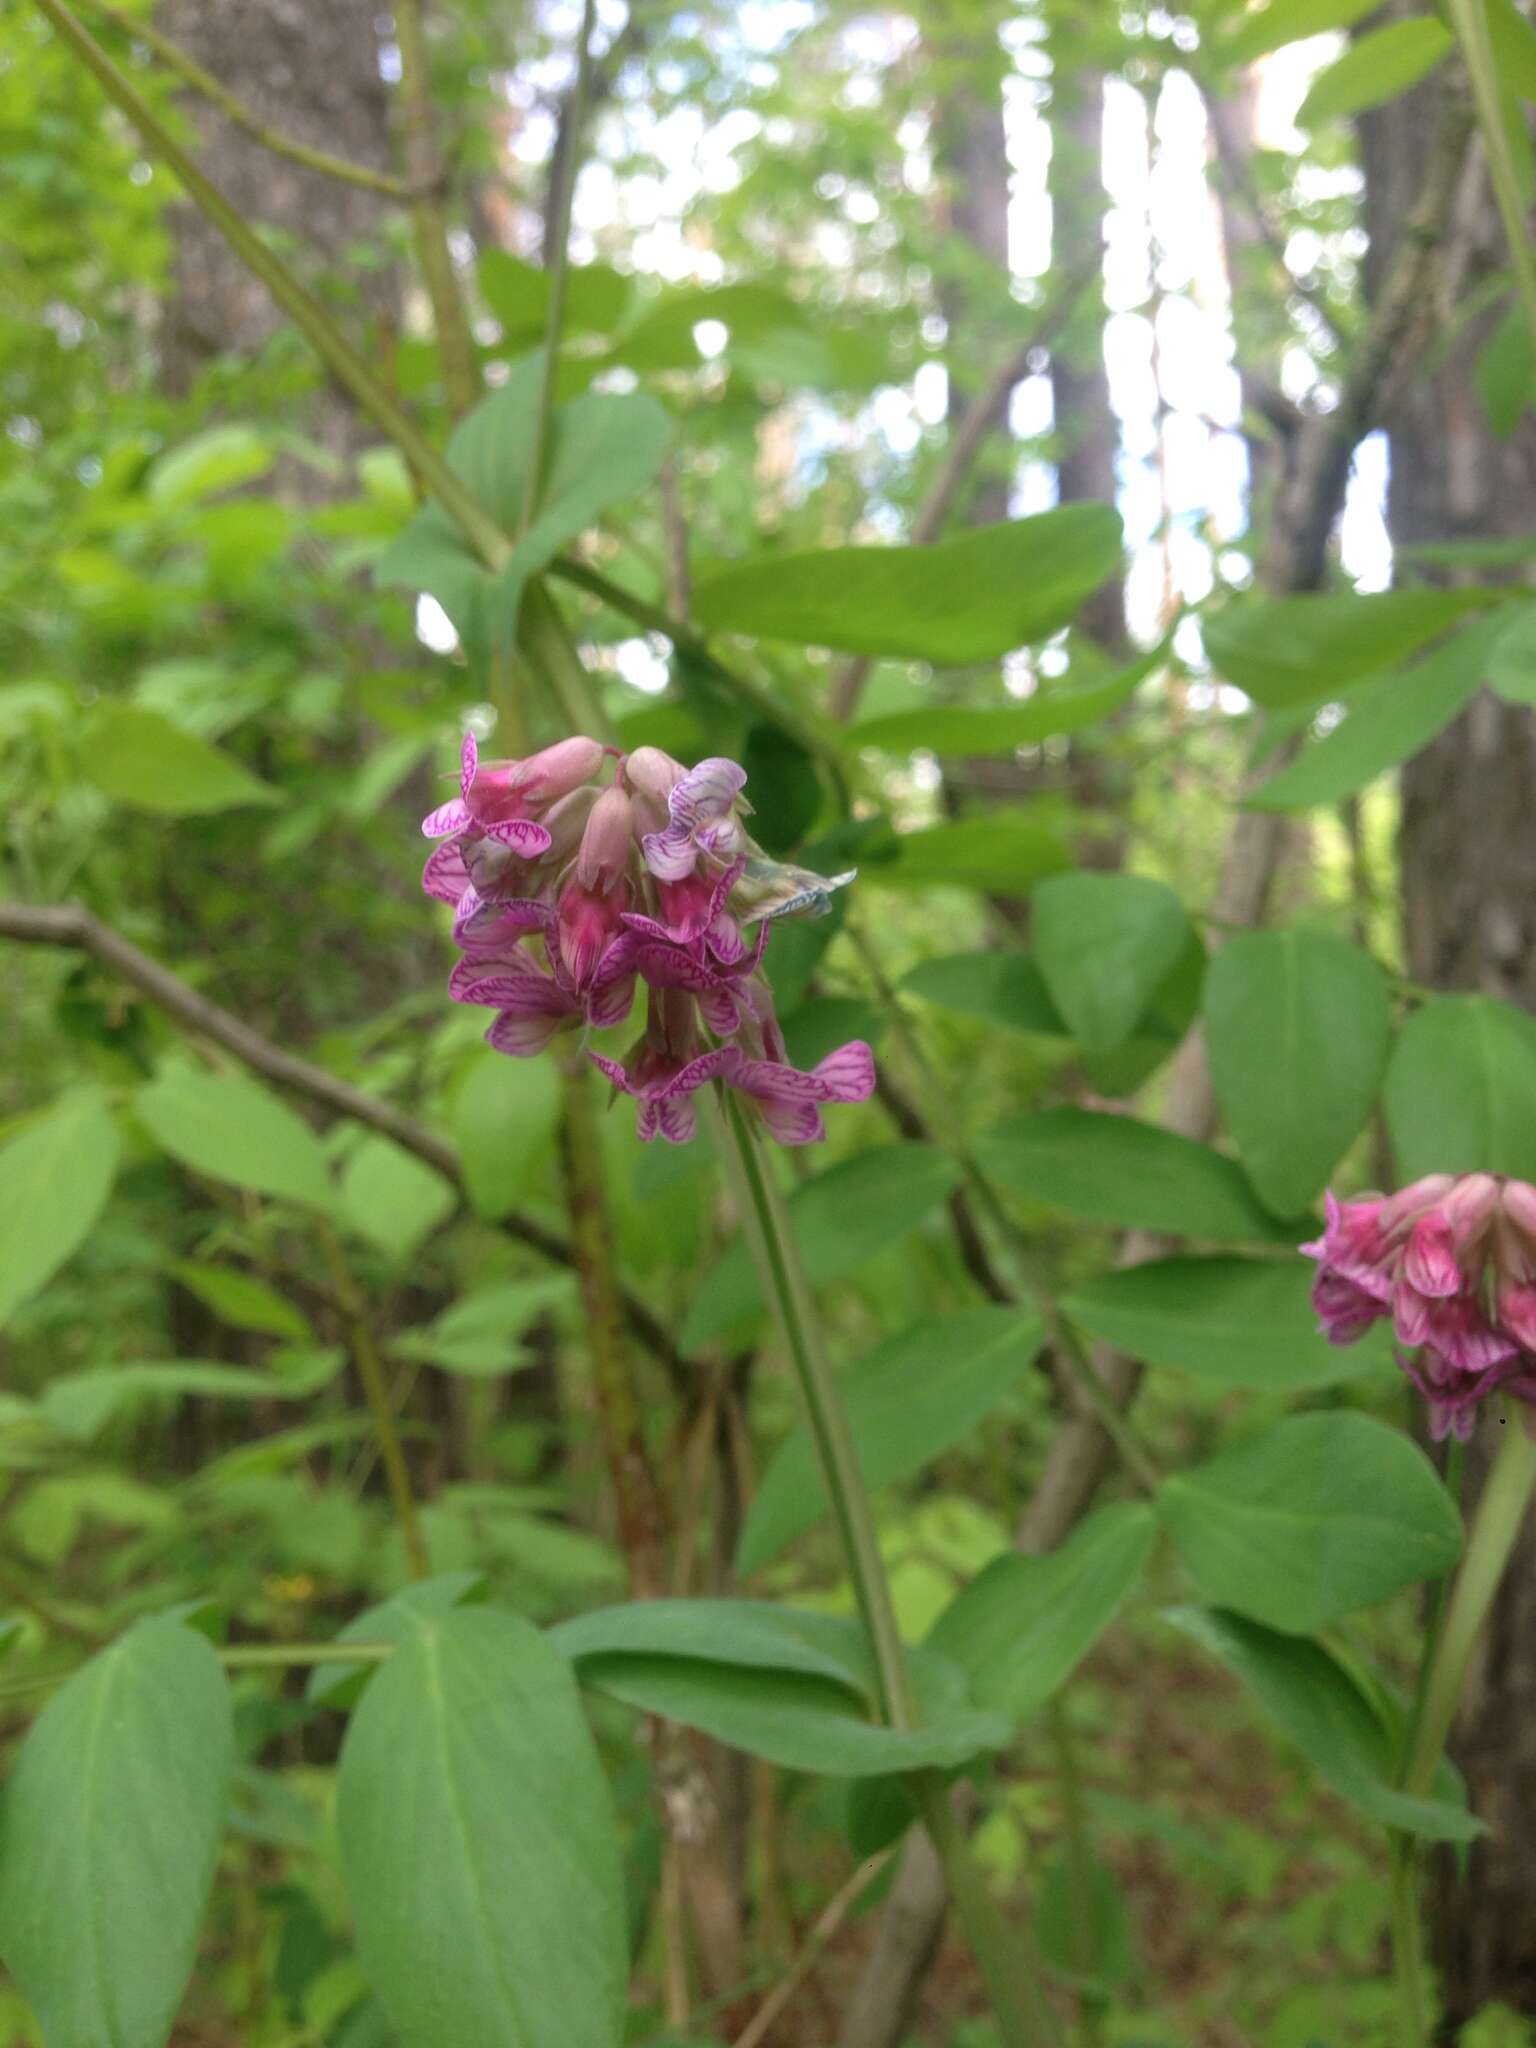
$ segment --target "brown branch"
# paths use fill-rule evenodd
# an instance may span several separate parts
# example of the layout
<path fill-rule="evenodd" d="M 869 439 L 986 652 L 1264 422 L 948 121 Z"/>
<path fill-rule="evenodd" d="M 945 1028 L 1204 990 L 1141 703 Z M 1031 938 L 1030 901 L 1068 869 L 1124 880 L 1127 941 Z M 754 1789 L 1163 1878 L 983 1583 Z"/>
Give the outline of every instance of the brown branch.
<path fill-rule="evenodd" d="M 1028 374 L 1032 356 L 1054 344 L 1073 314 L 1082 295 L 1101 268 L 1102 258 L 1097 250 L 1092 258 L 1067 275 L 1051 306 L 1043 314 L 1032 333 L 1009 355 L 969 405 L 947 441 L 943 458 L 911 523 L 909 544 L 930 546 L 940 535 L 962 487 L 1013 388 Z M 853 715 L 872 666 L 872 658 L 858 655 L 839 665 L 829 683 L 829 713 L 844 723 Z"/>
<path fill-rule="evenodd" d="M 396 0 L 394 11 L 395 34 L 400 57 L 398 122 L 411 199 L 411 217 L 417 258 L 432 310 L 443 388 L 454 416 L 461 416 L 473 405 L 481 390 L 479 364 L 451 252 L 442 200 L 444 175 L 435 136 L 428 53 L 419 0 Z"/>
<path fill-rule="evenodd" d="M 736 2039 L 732 2048 L 759 2048 L 857 1902 L 890 1861 L 888 1851 L 866 1859 L 849 1877 L 824 1908 L 786 1974 L 764 2000 L 740 2035 Z"/>
<path fill-rule="evenodd" d="M 335 180 L 401 200 L 411 199 L 415 189 L 411 183 L 388 172 L 373 169 L 299 142 L 269 127 L 227 87 L 145 17 L 131 16 L 105 0 L 92 0 L 97 12 L 131 38 L 151 50 L 162 62 L 234 124 L 271 153 Z"/>
<path fill-rule="evenodd" d="M 272 1043 L 234 1014 L 206 998 L 161 963 L 132 944 L 82 906 L 37 907 L 0 902 L 0 936 L 24 943 L 52 945 L 82 950 L 119 975 L 188 1032 L 219 1045 L 271 1081 L 385 1135 L 443 1175 L 468 1200 L 463 1166 L 454 1148 L 406 1112 Z M 659 1318 L 642 1300 L 625 1290 L 622 1303 L 629 1326 L 676 1380 L 693 1378 L 686 1359 Z M 496 1227 L 555 1264 L 575 1266 L 573 1245 L 535 1219 L 515 1211 L 497 1220 Z"/>

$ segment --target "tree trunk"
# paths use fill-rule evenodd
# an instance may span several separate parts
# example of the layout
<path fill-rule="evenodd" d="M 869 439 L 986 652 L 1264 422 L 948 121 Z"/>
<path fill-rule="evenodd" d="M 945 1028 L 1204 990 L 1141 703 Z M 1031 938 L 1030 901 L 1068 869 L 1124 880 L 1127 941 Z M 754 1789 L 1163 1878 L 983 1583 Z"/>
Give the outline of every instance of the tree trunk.
<path fill-rule="evenodd" d="M 1536 720 L 1484 692 L 1403 773 L 1400 840 L 1407 963 L 1413 979 L 1437 988 L 1480 990 L 1536 1010 Z M 1468 1854 L 1464 1879 L 1451 1856 L 1438 1858 L 1429 1933 L 1441 1977 L 1447 2035 L 1492 2001 L 1536 2014 L 1536 1838 L 1529 1821 L 1536 1808 L 1536 1526 L 1528 1525 L 1494 1607 L 1485 1648 L 1472 1673 L 1451 1747 L 1468 1780 L 1473 1807 L 1491 1830 Z M 1502 309 L 1497 306 L 1459 330 L 1455 348 L 1400 393 L 1389 420 L 1391 468 L 1389 527 L 1396 548 L 1432 541 L 1489 539 L 1528 533 L 1536 491 L 1536 422 L 1528 415 L 1508 440 L 1492 435 L 1475 388 L 1472 367 Z M 1362 123 L 1372 254 L 1367 277 L 1375 283 L 1411 200 L 1426 133 L 1447 87 L 1437 79 L 1377 111 Z M 1499 221 L 1479 150 L 1463 181 L 1434 316 L 1445 325 L 1491 273 L 1508 267 Z M 1483 1484 L 1496 1431 L 1487 1424 L 1468 1451 L 1469 1499 Z"/>

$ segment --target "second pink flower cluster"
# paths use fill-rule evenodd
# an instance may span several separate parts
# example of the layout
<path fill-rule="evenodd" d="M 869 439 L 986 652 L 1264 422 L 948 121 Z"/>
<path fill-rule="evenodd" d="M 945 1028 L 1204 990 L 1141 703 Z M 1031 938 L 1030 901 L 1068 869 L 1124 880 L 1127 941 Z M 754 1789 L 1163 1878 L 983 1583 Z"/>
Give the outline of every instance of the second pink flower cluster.
<path fill-rule="evenodd" d="M 750 1100 L 774 1138 L 791 1146 L 823 1139 L 822 1105 L 867 1099 L 876 1078 L 870 1048 L 860 1040 L 843 1045 L 806 1073 L 790 1065 L 762 963 L 770 920 L 825 909 L 829 882 L 768 859 L 747 834 L 744 770 L 731 760 L 711 757 L 689 770 L 654 747 L 624 755 L 582 735 L 566 739 L 523 761 L 482 762 L 473 735 L 465 735 L 458 797 L 425 818 L 423 832 L 441 842 L 426 861 L 423 888 L 454 908 L 453 937 L 463 951 L 448 984 L 453 999 L 497 1011 L 486 1037 L 501 1052 L 523 1057 L 540 1052 L 563 1030 L 618 1026 L 630 1012 L 639 983 L 649 991 L 645 1031 L 622 1060 L 588 1052 L 617 1089 L 637 1098 L 639 1137 L 686 1143 L 696 1132 L 695 1092 L 708 1081 L 722 1080 Z"/>

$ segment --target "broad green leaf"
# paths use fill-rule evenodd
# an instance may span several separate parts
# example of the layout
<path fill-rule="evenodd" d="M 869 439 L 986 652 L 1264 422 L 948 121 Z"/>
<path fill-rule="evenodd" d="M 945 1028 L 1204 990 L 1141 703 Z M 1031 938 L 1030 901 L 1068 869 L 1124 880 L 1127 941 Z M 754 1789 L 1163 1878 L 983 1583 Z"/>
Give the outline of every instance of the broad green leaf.
<path fill-rule="evenodd" d="M 752 1669 L 797 1672 L 844 1686 L 866 1703 L 872 1701 L 876 1688 L 872 1663 L 860 1624 L 840 1618 L 747 1599 L 654 1599 L 590 1611 L 549 1630 L 551 1644 L 581 1668 L 587 1659 L 614 1655 L 669 1656 Z"/>
<path fill-rule="evenodd" d="M 1336 803 L 1420 751 L 1459 714 L 1485 681 L 1490 651 L 1504 617 L 1503 611 L 1468 627 L 1408 669 L 1371 680 L 1352 693 L 1344 719 L 1263 784 L 1247 801 L 1251 808 L 1274 810 L 1302 809 Z"/>
<path fill-rule="evenodd" d="M 983 709 L 937 706 L 867 719 L 848 729 L 843 740 L 849 748 L 871 747 L 896 753 L 922 749 L 944 758 L 967 758 L 1006 752 L 1085 729 L 1125 705 L 1150 670 L 1142 661 L 1114 675 L 1071 689 L 1043 689 L 1035 696 L 1017 704 Z"/>
<path fill-rule="evenodd" d="M 248 1079 L 197 1072 L 177 1066 L 140 1091 L 135 1100 L 135 1113 L 157 1143 L 182 1164 L 209 1177 L 312 1208 L 327 1209 L 332 1205 L 332 1188 L 321 1143 L 296 1113 Z"/>
<path fill-rule="evenodd" d="M 1433 70 L 1456 45 L 1452 33 L 1437 19 L 1429 14 L 1396 21 L 1356 37 L 1344 53 L 1316 77 L 1296 115 L 1296 125 L 1306 130 L 1331 120 L 1350 116 L 1402 94 Z"/>
<path fill-rule="evenodd" d="M 1060 1107 L 1006 1119 L 976 1140 L 977 1157 L 996 1179 L 1046 1208 L 1105 1224 L 1231 1244 L 1296 1243 L 1307 1229 L 1275 1218 L 1258 1203 L 1242 1170 L 1233 1161 L 1203 1145 L 1127 1116 Z"/>
<path fill-rule="evenodd" d="M 500 248 L 489 248 L 479 256 L 478 279 L 482 296 L 501 328 L 505 341 L 535 344 L 542 340 L 547 329 L 550 273 Z M 564 322 L 568 332 L 609 333 L 622 317 L 631 291 L 630 281 L 605 264 L 572 265 L 567 271 Z"/>
<path fill-rule="evenodd" d="M 736 632 L 865 655 L 923 659 L 946 667 L 998 658 L 1069 623 L 1083 602 L 1115 570 L 1122 548 L 1121 521 L 1109 507 L 1074 504 L 1025 519 L 991 525 L 930 547 L 845 547 L 761 557 L 725 571 L 701 585 L 695 596 L 695 616 L 707 631 Z"/>
<path fill-rule="evenodd" d="M 1526 409 L 1536 397 L 1536 354 L 1524 306 L 1517 298 L 1510 305 L 1479 351 L 1473 369 L 1473 380 L 1486 412 L 1491 430 L 1502 439 L 1513 434 Z"/>
<path fill-rule="evenodd" d="M 314 1342 L 314 1331 L 308 1319 L 299 1308 L 257 1276 L 218 1265 L 184 1261 L 171 1268 L 178 1282 L 223 1320 L 234 1327 L 283 1338 L 302 1344 Z"/>
<path fill-rule="evenodd" d="M 434 1615 L 408 1636 L 370 1682 L 350 1722 L 338 1771 L 336 1824 L 363 1970 L 399 2038 L 414 2048 L 617 2048 L 623 2038 L 628 1964 L 619 1845 L 607 1787 L 568 1666 L 533 1627 L 507 1612 L 471 1607 Z"/>
<path fill-rule="evenodd" d="M 573 1276 L 560 1272 L 483 1289 L 451 1305 L 429 1324 L 400 1331 L 392 1347 L 400 1356 L 426 1362 L 448 1372 L 474 1377 L 493 1378 L 511 1374 L 531 1361 L 521 1347 L 521 1339 L 536 1322 L 564 1304 L 573 1290 Z"/>
<path fill-rule="evenodd" d="M 1392 1025 L 1390 994 L 1383 973 L 1361 949 L 1329 935 L 1286 929 L 1236 934 L 1216 952 L 1206 975 L 1204 1011 L 1213 1086 L 1242 1163 L 1264 1204 L 1280 1215 L 1292 1215 L 1311 1204 L 1370 1115 L 1385 1070 Z"/>
<path fill-rule="evenodd" d="M 753 341 L 786 334 L 804 337 L 814 327 L 804 308 L 779 287 L 752 279 L 714 288 L 688 286 L 661 294 L 612 345 L 612 359 L 643 370 L 695 368 L 701 359 L 695 335 L 700 324 L 714 321 L 726 327 L 732 341 Z"/>
<path fill-rule="evenodd" d="M 1333 1384 L 1390 1366 L 1390 1346 L 1384 1325 L 1350 1347 L 1332 1346 L 1319 1332 L 1309 1294 L 1315 1267 L 1301 1259 L 1278 1261 L 1229 1258 L 1171 1258 L 1106 1273 L 1084 1283 L 1062 1302 L 1065 1313 L 1090 1334 L 1148 1365 L 1186 1372 L 1219 1385 L 1280 1392 Z"/>
<path fill-rule="evenodd" d="M 135 705 L 110 703 L 99 706 L 87 730 L 81 754 L 81 771 L 105 796 L 127 806 L 170 815 L 191 816 L 247 805 L 275 805 L 284 801 L 280 792 L 258 778 L 231 755 L 153 711 Z"/>
<path fill-rule="evenodd" d="M 968 1585 L 938 1619 L 927 1645 L 953 1660 L 967 1675 L 972 1699 L 1005 1714 L 1015 1728 L 1033 1716 L 1063 1684 L 1139 1583 L 1151 1553 L 1157 1525 L 1150 1507 L 1123 1502 L 1094 1510 L 1056 1551 L 1041 1555 L 1012 1554 L 994 1560 Z"/>
<path fill-rule="evenodd" d="M 1133 1973 L 1135 1962 L 1129 1907 L 1114 1874 L 1095 1855 L 1086 1841 L 1069 1839 L 1056 1844 L 1042 1864 L 1035 1910 L 1036 1932 L 1043 1959 L 1054 1977 L 1096 2000 L 1109 2000 Z"/>
<path fill-rule="evenodd" d="M 954 1768 L 1007 1741 L 1008 1725 L 1001 1716 L 954 1704 L 929 1724 L 913 1730 L 892 1730 L 865 1716 L 845 1684 L 799 1671 L 740 1666 L 676 1656 L 611 1653 L 582 1658 L 582 1682 L 644 1712 L 698 1729 L 724 1743 L 792 1770 L 843 1777 L 876 1776 L 925 1768 Z"/>
<path fill-rule="evenodd" d="M 1500 629 L 1488 654 L 1485 679 L 1492 690 L 1506 702 L 1527 706 L 1536 705 L 1536 606 L 1523 605 L 1510 608 L 1500 615 Z M 1523 310 L 1519 316 L 1523 325 Z"/>
<path fill-rule="evenodd" d="M 1046 1036 L 1067 1036 L 1067 1026 L 1049 996 L 1038 965 L 1030 956 L 1018 952 L 992 951 L 944 956 L 924 961 L 903 978 L 900 988 L 943 1007 L 1030 1034 Z"/>
<path fill-rule="evenodd" d="M 119 1153 L 118 1134 L 102 1090 L 89 1084 L 66 1092 L 43 1114 L 0 1147 L 0 1324 L 7 1320 L 19 1304 L 47 1282 L 89 1235 L 112 1189 Z"/>
<path fill-rule="evenodd" d="M 377 562 L 374 576 L 381 585 L 429 591 L 440 600 L 467 645 L 478 651 L 511 643 L 526 579 L 546 565 L 562 545 L 590 527 L 609 505 L 652 483 L 671 439 L 670 417 L 658 402 L 643 394 L 585 394 L 553 408 L 543 486 L 534 519 L 523 529 L 523 504 L 538 412 L 542 357 L 536 354 L 519 362 L 503 387 L 481 401 L 456 429 L 448 444 L 448 459 L 486 509 L 517 539 L 508 563 L 491 573 L 468 548 L 457 527 L 435 502 L 424 508 Z"/>
<path fill-rule="evenodd" d="M 1489 0 L 1487 11 L 1488 28 L 1499 75 L 1499 82 L 1505 93 L 1530 103 L 1536 103 L 1536 28 L 1511 0 Z"/>
<path fill-rule="evenodd" d="M 891 1019 L 884 1005 L 861 997 L 815 996 L 791 1009 L 779 1012 L 788 1061 L 803 1070 L 811 1070 L 831 1051 L 853 1040 L 861 1040 L 874 1046 L 880 1042 Z"/>
<path fill-rule="evenodd" d="M 1216 53 L 1229 63 L 1241 66 L 1297 40 L 1347 27 L 1370 11 L 1378 0 L 1268 0 L 1268 4 L 1253 6 L 1230 17 L 1226 33 L 1215 42 Z"/>
<path fill-rule="evenodd" d="M 1184 953 L 1191 929 L 1179 900 L 1166 885 L 1137 876 L 1080 872 L 1046 879 L 1033 891 L 1032 920 L 1035 954 L 1052 1000 L 1086 1053 L 1109 1053 L 1128 1038 L 1159 986 Z"/>
<path fill-rule="evenodd" d="M 158 458 L 147 474 L 147 491 L 151 502 L 163 511 L 188 506 L 217 493 L 259 480 L 270 470 L 275 455 L 270 441 L 257 428 L 245 423 L 230 423 L 211 427 Z"/>
<path fill-rule="evenodd" d="M 843 1378 L 843 1397 L 865 1485 L 875 1488 L 906 1477 L 965 1437 L 1025 1377 L 1042 1343 L 1042 1330 L 1032 1315 L 1008 1308 L 989 1307 L 925 1319 L 887 1340 Z M 819 1466 L 808 1430 L 801 1424 L 778 1448 L 762 1475 L 742 1533 L 737 1563 L 742 1576 L 757 1569 L 828 1513 Z"/>
<path fill-rule="evenodd" d="M 405 1259 L 452 1213 L 457 1204 L 457 1192 L 442 1175 L 386 1137 L 371 1134 L 351 1156 L 342 1175 L 342 1209 L 347 1224 L 398 1261 Z"/>
<path fill-rule="evenodd" d="M 411 1583 L 387 1599 L 364 1610 L 338 1632 L 337 1643 L 399 1644 L 427 1625 L 431 1618 L 486 1597 L 486 1574 L 481 1570 L 462 1570 Z M 312 1704 L 338 1708 L 351 1707 L 360 1698 L 376 1667 L 372 1664 L 333 1664 L 313 1666 L 306 1683 L 305 1698 Z"/>
<path fill-rule="evenodd" d="M 1207 655 L 1216 671 L 1269 710 L 1322 700 L 1369 676 L 1395 667 L 1463 620 L 1467 613 L 1499 601 L 1504 593 L 1494 589 L 1448 590 L 1411 588 L 1364 595 L 1302 595 L 1237 602 L 1201 621 Z"/>
<path fill-rule="evenodd" d="M 470 1201 L 479 1215 L 493 1221 L 509 1213 L 525 1196 L 529 1169 L 551 1141 L 560 1116 L 561 1090 L 554 1062 L 546 1060 L 512 1060 L 483 1052 L 470 1061 L 451 1106 L 447 1124 L 459 1153 Z"/>
<path fill-rule="evenodd" d="M 1071 853 L 1064 833 L 1056 823 L 1038 821 L 1016 809 L 985 816 L 973 816 L 900 835 L 896 859 L 873 861 L 860 872 L 862 883 L 896 888 L 946 886 L 983 890 L 1006 895 L 1022 895 L 1044 876 L 1057 874 L 1071 865 Z"/>
<path fill-rule="evenodd" d="M 13 1616 L 0 1617 L 0 1656 L 7 1654 L 15 1645 L 22 1635 L 24 1624 L 20 1618 Z"/>
<path fill-rule="evenodd" d="M 957 1185 L 958 1169 L 949 1155 L 934 1145 L 912 1143 L 877 1147 L 848 1159 L 796 1187 L 788 1200 L 789 1218 L 812 1286 L 841 1278 L 919 1226 Z M 735 1331 L 762 1311 L 763 1301 L 754 1262 L 746 1242 L 738 1236 L 701 1282 L 679 1340 L 690 1351 Z"/>
<path fill-rule="evenodd" d="M 1406 1181 L 1433 1172 L 1485 1171 L 1536 1179 L 1536 1021 L 1509 1003 L 1485 995 L 1435 997 L 1405 1022 L 1388 1068 L 1382 1099 L 1401 1177 Z"/>
<path fill-rule="evenodd" d="M 122 1411 L 158 1398 L 175 1400 L 192 1397 L 215 1400 L 293 1399 L 293 1390 L 272 1373 L 231 1366 L 178 1361 L 170 1363 L 135 1363 L 62 1375 L 47 1382 L 40 1398 L 40 1409 L 50 1426 L 61 1434 L 84 1441 L 91 1439 Z"/>
<path fill-rule="evenodd" d="M 1408 1585 L 1449 1572 L 1460 1553 L 1461 1529 L 1456 1507 L 1423 1452 L 1401 1433 L 1357 1412 L 1337 1411 L 1292 1417 L 1224 1451 L 1205 1465 L 1169 1476 L 1158 1489 L 1157 1509 L 1204 1599 L 1289 1633 L 1307 1633 L 1385 1599 Z"/>
<path fill-rule="evenodd" d="M 140 1622 L 71 1677 L 45 1706 L 23 1745 L 0 1804 L 0 1955 L 37 2016 L 49 2048 L 163 2048 L 190 1972 L 225 1819 L 233 1756 L 230 1698 L 216 1655 L 202 1634 L 165 1618 Z"/>
<path fill-rule="evenodd" d="M 1267 1719 L 1294 1744 L 1327 1784 L 1379 1823 L 1433 1839 L 1466 1842 L 1483 1832 L 1482 1825 L 1460 1805 L 1447 1798 L 1421 1799 L 1404 1794 L 1393 1783 L 1394 1756 L 1388 1730 L 1360 1685 L 1323 1644 L 1304 1636 L 1278 1633 L 1236 1614 L 1185 1606 L 1167 1611 L 1164 1618 L 1225 1665 L 1247 1687 Z"/>

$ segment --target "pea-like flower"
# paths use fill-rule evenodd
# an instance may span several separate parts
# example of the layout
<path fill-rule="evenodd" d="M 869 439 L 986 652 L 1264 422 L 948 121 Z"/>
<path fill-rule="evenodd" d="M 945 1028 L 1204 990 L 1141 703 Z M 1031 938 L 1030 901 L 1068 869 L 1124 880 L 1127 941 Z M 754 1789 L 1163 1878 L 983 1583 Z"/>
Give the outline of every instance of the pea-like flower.
<path fill-rule="evenodd" d="M 1485 1174 L 1427 1176 L 1388 1198 L 1371 1194 L 1344 1203 L 1328 1193 L 1324 1235 L 1301 1249 L 1320 1263 L 1311 1294 L 1324 1334 L 1336 1345 L 1354 1342 L 1383 1317 L 1391 1317 L 1402 1366 L 1429 1403 L 1433 1437 L 1470 1437 L 1479 1403 L 1499 1388 L 1536 1401 L 1536 1188 L 1522 1181 Z"/>
<path fill-rule="evenodd" d="M 720 756 L 688 768 L 654 747 L 625 755 L 578 735 L 521 761 L 482 763 L 471 735 L 462 748 L 459 796 L 430 813 L 422 829 L 438 841 L 422 874 L 425 893 L 454 907 L 453 938 L 463 951 L 448 984 L 452 999 L 496 1010 L 486 1040 L 514 1057 L 540 1053 L 560 1034 L 622 1024 L 642 983 L 649 1002 L 644 1032 L 622 1061 L 589 1052 L 617 1090 L 637 1099 L 639 1137 L 685 1143 L 696 1134 L 695 1093 L 711 1081 L 733 1086 L 778 1142 L 797 1145 L 824 1139 L 823 1106 L 866 1099 L 875 1085 L 872 1054 L 859 1040 L 839 1048 L 806 1073 L 789 1064 L 763 963 L 771 923 L 780 917 L 822 915 L 848 874 L 830 880 L 771 859 L 748 836 L 744 770 Z M 597 780 L 617 760 L 605 788 Z"/>

